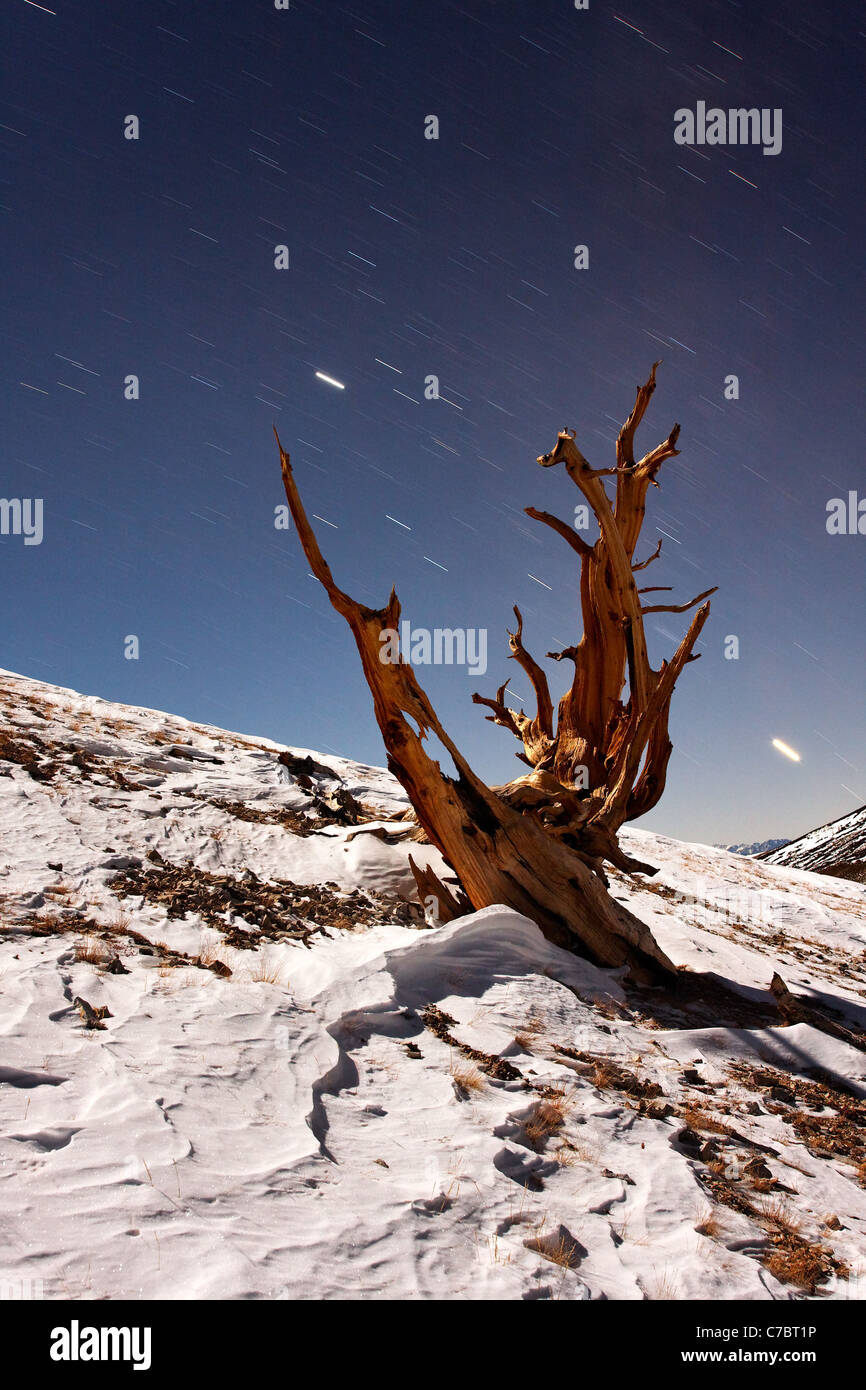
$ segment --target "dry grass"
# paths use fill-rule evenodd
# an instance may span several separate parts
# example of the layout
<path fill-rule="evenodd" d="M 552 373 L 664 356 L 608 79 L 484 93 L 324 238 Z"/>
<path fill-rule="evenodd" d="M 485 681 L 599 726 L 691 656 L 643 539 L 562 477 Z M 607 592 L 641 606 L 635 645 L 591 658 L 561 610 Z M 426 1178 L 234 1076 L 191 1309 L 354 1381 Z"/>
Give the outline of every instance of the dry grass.
<path fill-rule="evenodd" d="M 547 1259 L 553 1263 L 566 1269 L 574 1267 L 574 1242 L 562 1234 L 555 1242 L 542 1251 L 538 1251 Z"/>
<path fill-rule="evenodd" d="M 529 1054 L 532 1050 L 532 1045 L 545 1030 L 545 1023 L 537 1013 L 533 1011 L 523 1026 L 515 1035 L 515 1043 L 525 1052 Z"/>
<path fill-rule="evenodd" d="M 556 1092 L 535 1104 L 523 1127 L 527 1142 L 535 1149 L 542 1148 L 547 1140 L 563 1126 L 567 1109 L 567 1104 L 564 1092 Z"/>
<path fill-rule="evenodd" d="M 64 933 L 81 928 L 80 920 L 72 914 L 64 913 L 58 910 L 50 911 L 43 913 L 35 914 L 27 921 L 41 934 Z"/>
<path fill-rule="evenodd" d="M 751 1188 L 758 1193 L 768 1193 L 774 1191 L 778 1184 L 777 1178 L 750 1178 Z"/>
<path fill-rule="evenodd" d="M 680 1289 L 675 1276 L 669 1270 L 664 1270 L 660 1275 L 656 1274 L 647 1284 L 644 1290 L 645 1299 L 651 1301 L 678 1301 L 681 1297 Z"/>
<path fill-rule="evenodd" d="M 44 897 L 50 900 L 62 901 L 72 896 L 73 891 L 72 885 L 65 881 L 62 881 L 55 885 L 51 885 L 42 889 L 42 893 Z"/>
<path fill-rule="evenodd" d="M 819 1283 L 826 1279 L 830 1271 L 827 1258 L 829 1253 L 825 1248 L 819 1245 L 811 1245 L 804 1242 L 791 1247 L 785 1246 L 778 1247 L 763 1263 L 770 1273 L 781 1282 L 793 1284 L 814 1294 Z"/>
<path fill-rule="evenodd" d="M 219 951 L 219 942 L 202 937 L 199 944 L 198 958 L 201 965 L 207 968 L 221 958 Z"/>
<path fill-rule="evenodd" d="M 568 1168 L 574 1167 L 580 1164 L 595 1164 L 598 1160 L 597 1152 L 584 1144 L 563 1140 L 552 1155 L 554 1159 L 561 1167 Z"/>
<path fill-rule="evenodd" d="M 282 983 L 282 967 L 271 959 L 264 956 L 260 956 L 250 970 L 250 978 L 252 982 L 278 985 Z"/>
<path fill-rule="evenodd" d="M 759 1218 L 771 1228 L 788 1236 L 795 1237 L 800 1234 L 800 1224 L 788 1204 L 781 1197 L 762 1203 L 758 1209 Z"/>
<path fill-rule="evenodd" d="M 578 1240 L 564 1225 L 560 1224 L 556 1230 L 545 1234 L 544 1229 L 547 1220 L 543 1218 L 534 1237 L 524 1240 L 524 1247 L 563 1269 L 564 1272 L 570 1269 L 576 1269 L 587 1253 Z"/>
<path fill-rule="evenodd" d="M 456 1060 L 452 1054 L 450 1069 L 451 1080 L 460 1099 L 466 1099 L 473 1094 L 481 1093 L 485 1088 L 486 1084 L 484 1077 L 477 1067 L 472 1064 Z"/>
<path fill-rule="evenodd" d="M 74 950 L 75 960 L 95 966 L 103 966 L 107 964 L 114 954 L 106 942 L 93 933 L 87 933 L 80 942 L 76 943 Z"/>
<path fill-rule="evenodd" d="M 465 1176 L 462 1171 L 462 1161 L 459 1157 L 453 1161 L 448 1173 L 450 1180 L 447 1187 L 440 1194 L 448 1204 L 460 1197 L 462 1184 L 471 1184 L 475 1189 L 476 1193 L 481 1193 L 476 1181 L 472 1178 Z"/>
<path fill-rule="evenodd" d="M 703 1110 L 693 1103 L 684 1105 L 682 1112 L 683 1119 L 688 1127 L 697 1133 L 703 1132 L 725 1135 L 730 1134 L 730 1128 L 725 1124 Z"/>
<path fill-rule="evenodd" d="M 170 948 L 165 940 L 152 941 L 153 948 L 159 957 L 159 963 L 157 968 L 159 976 L 163 979 L 171 975 L 175 967 L 176 962 L 172 961 Z"/>
<path fill-rule="evenodd" d="M 839 1278 L 847 1278 L 848 1270 L 844 1262 L 836 1259 L 831 1249 L 817 1241 L 809 1240 L 802 1235 L 800 1224 L 784 1201 L 778 1198 L 771 1202 L 764 1202 L 756 1215 L 764 1225 L 773 1248 L 761 1261 L 776 1279 L 813 1293 L 833 1275 Z"/>
<path fill-rule="evenodd" d="M 507 1264 L 512 1262 L 512 1254 L 505 1255 L 500 1248 L 498 1232 L 495 1232 L 487 1238 L 487 1245 L 491 1260 L 495 1264 Z"/>
<path fill-rule="evenodd" d="M 707 1207 L 700 1217 L 694 1228 L 697 1233 L 711 1239 L 718 1239 L 721 1232 L 721 1224 L 716 1213 L 713 1208 Z"/>

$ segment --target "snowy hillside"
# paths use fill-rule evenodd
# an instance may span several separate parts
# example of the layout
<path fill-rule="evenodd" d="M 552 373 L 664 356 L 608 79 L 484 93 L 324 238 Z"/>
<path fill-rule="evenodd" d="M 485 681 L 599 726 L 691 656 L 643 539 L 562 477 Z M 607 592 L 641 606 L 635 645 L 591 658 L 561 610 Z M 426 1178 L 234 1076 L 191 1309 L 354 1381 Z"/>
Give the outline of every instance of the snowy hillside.
<path fill-rule="evenodd" d="M 448 877 L 438 854 L 393 817 L 407 806 L 401 789 L 385 771 L 0 674 L 0 1221 L 4 1234 L 0 1275 L 53 1298 L 404 1298 L 596 1299 L 862 1297 L 866 1292 L 866 887 L 632 829 L 622 836 L 626 850 L 660 867 L 655 879 L 611 878 L 611 890 L 650 926 L 664 951 L 682 967 L 678 990 L 641 988 L 547 944 L 531 921 L 496 906 L 435 928 L 424 922 L 407 857 Z M 777 971 L 796 998 L 780 1008 L 768 986 Z"/>
<path fill-rule="evenodd" d="M 866 805 L 859 809 L 814 830 L 768 855 L 768 862 L 854 879 L 861 882 L 866 881 Z"/>

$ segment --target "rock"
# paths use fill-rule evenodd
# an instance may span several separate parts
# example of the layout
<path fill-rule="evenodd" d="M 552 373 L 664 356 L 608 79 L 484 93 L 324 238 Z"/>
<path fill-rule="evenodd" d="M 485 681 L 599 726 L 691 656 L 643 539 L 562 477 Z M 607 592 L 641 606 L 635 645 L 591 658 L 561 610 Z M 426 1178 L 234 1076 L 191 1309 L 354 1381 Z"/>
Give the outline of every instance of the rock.
<path fill-rule="evenodd" d="M 652 1119 L 660 1120 L 668 1117 L 674 1113 L 673 1106 L 666 1102 L 648 1101 L 645 1099 L 641 1099 L 638 1104 L 638 1112 Z"/>
<path fill-rule="evenodd" d="M 773 1175 L 763 1157 L 759 1156 L 755 1156 L 746 1163 L 743 1171 L 750 1178 L 763 1180 L 772 1179 Z"/>
<path fill-rule="evenodd" d="M 106 968 L 106 972 L 115 975 L 124 975 L 131 972 L 124 966 L 119 957 L 115 955 Z"/>
<path fill-rule="evenodd" d="M 698 1155 L 702 1146 L 700 1136 L 688 1127 L 684 1127 L 676 1134 L 676 1140 L 678 1144 L 689 1152 Z"/>
<path fill-rule="evenodd" d="M 232 970 L 223 962 L 219 960 L 214 960 L 207 968 L 213 973 L 222 978 L 229 978 L 232 974 Z"/>
<path fill-rule="evenodd" d="M 770 1091 L 771 1098 L 779 1102 L 791 1105 L 796 1104 L 796 1097 L 793 1091 L 787 1087 L 782 1085 L 774 1085 Z"/>

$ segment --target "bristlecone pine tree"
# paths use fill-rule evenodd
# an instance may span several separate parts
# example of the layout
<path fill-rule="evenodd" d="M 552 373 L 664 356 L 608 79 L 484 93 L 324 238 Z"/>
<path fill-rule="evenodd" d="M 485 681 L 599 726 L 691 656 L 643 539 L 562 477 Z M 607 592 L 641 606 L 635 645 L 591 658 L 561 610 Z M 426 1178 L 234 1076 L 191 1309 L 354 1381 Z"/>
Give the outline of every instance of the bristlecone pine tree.
<path fill-rule="evenodd" d="M 573 681 L 559 702 L 556 723 L 546 674 L 524 645 L 522 616 L 515 606 L 516 630 L 509 634 L 510 654 L 532 682 L 537 706 L 533 717 L 505 705 L 506 681 L 492 698 L 476 694 L 472 699 L 492 711 L 488 718 L 511 732 L 523 746 L 518 756 L 531 771 L 504 786 L 490 788 L 475 774 L 445 731 L 407 660 L 383 663 L 381 632 L 399 630 L 400 606 L 394 589 L 383 609 L 370 609 L 337 587 L 304 510 L 287 455 L 278 441 L 287 500 L 310 568 L 354 634 L 392 771 L 406 790 L 419 824 L 456 874 L 460 887 L 454 893 L 430 871 L 414 868 L 420 896 L 435 896 L 441 920 L 494 904 L 506 904 L 536 921 L 547 938 L 607 966 L 626 965 L 637 979 L 670 974 L 675 970 L 646 927 L 608 894 L 603 861 L 629 873 L 655 873 L 653 867 L 627 857 L 616 841 L 620 825 L 648 812 L 661 799 L 672 745 L 667 731 L 674 684 L 686 663 L 697 659 L 693 647 L 708 616 L 710 589 L 684 604 L 646 604 L 642 597 L 661 586 L 638 588 L 634 576 L 659 556 L 661 545 L 636 564 L 634 557 L 644 517 L 647 492 L 663 463 L 677 454 L 678 424 L 663 442 L 635 461 L 633 439 L 655 388 L 656 362 L 617 438 L 615 468 L 593 469 L 576 446 L 573 430 L 562 430 L 553 451 L 537 459 L 543 468 L 562 463 L 596 517 L 600 534 L 592 546 L 562 519 L 530 507 L 526 514 L 556 531 L 579 556 L 583 634 L 578 644 L 546 656 L 574 663 Z M 672 659 L 655 670 L 649 664 L 644 628 L 646 613 L 686 611 L 701 603 Z M 446 776 L 424 745 L 432 732 L 453 759 L 458 777 Z M 607 493 L 605 477 L 616 478 L 614 500 Z"/>

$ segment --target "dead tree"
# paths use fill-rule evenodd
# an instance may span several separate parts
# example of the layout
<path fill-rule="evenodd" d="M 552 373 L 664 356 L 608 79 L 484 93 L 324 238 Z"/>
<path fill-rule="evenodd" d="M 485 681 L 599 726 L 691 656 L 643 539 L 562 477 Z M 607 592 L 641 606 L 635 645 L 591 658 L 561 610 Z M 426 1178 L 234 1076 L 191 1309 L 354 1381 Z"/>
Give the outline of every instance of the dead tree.
<path fill-rule="evenodd" d="M 501 902 L 532 918 L 552 942 L 580 950 L 602 965 L 628 965 L 634 973 L 662 975 L 674 969 L 646 927 L 608 894 L 603 861 L 630 873 L 655 870 L 625 855 L 616 840 L 621 824 L 647 812 L 661 798 L 671 748 L 667 718 L 675 682 L 685 664 L 697 658 L 693 648 L 710 609 L 703 602 L 672 659 L 653 671 L 648 660 L 643 620 L 648 612 L 683 612 L 707 598 L 712 589 L 683 605 L 644 603 L 633 576 L 657 558 L 662 545 L 638 564 L 633 559 L 644 516 L 646 495 L 664 461 L 677 454 L 678 424 L 665 441 L 636 462 L 633 439 L 655 387 L 656 363 L 617 439 L 615 468 L 592 469 L 576 446 L 573 431 L 561 431 L 555 449 L 537 460 L 544 468 L 562 462 L 596 517 L 600 533 L 593 546 L 557 517 L 527 507 L 527 513 L 559 533 L 579 556 L 583 634 L 578 644 L 547 656 L 574 662 L 573 682 L 560 701 L 555 725 L 547 676 L 524 645 L 522 616 L 516 607 L 517 630 L 509 635 L 510 655 L 527 674 L 536 695 L 536 713 L 531 717 L 505 704 L 506 681 L 493 697 L 472 696 L 493 711 L 487 718 L 511 731 L 523 746 L 518 756 L 532 771 L 504 786 L 491 789 L 477 777 L 445 731 L 407 660 L 383 661 L 383 633 L 399 631 L 400 606 L 394 589 L 383 609 L 370 609 L 337 587 L 305 513 L 287 455 L 277 439 L 287 499 L 310 569 L 353 632 L 392 771 L 407 793 L 421 826 L 456 874 L 465 897 L 475 910 Z M 446 776 L 424 746 L 432 732 L 453 759 L 458 777 Z M 616 498 L 611 502 L 602 479 L 616 477 Z M 445 888 L 436 895 L 441 905 L 459 902 Z M 427 872 L 423 887 L 435 887 Z"/>

